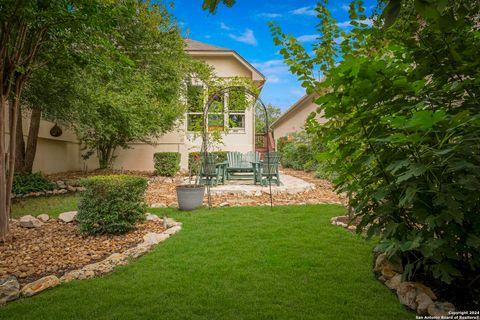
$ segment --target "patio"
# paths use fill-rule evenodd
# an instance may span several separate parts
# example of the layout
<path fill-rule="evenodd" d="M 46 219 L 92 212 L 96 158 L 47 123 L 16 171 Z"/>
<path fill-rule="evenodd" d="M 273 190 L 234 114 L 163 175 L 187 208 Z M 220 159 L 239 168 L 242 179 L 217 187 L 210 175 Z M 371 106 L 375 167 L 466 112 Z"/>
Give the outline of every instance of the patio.
<path fill-rule="evenodd" d="M 211 187 L 211 196 L 231 195 L 260 196 L 263 194 L 269 194 L 269 186 L 263 186 L 259 184 L 254 184 L 253 180 L 227 180 L 225 184 L 221 184 Z M 280 172 L 282 185 L 278 186 L 273 182 L 271 188 L 272 194 L 277 194 L 281 193 L 290 194 L 300 193 L 310 191 L 314 189 L 315 185 L 294 176 L 288 175 L 281 171 Z M 185 182 L 188 182 L 188 177 Z"/>
<path fill-rule="evenodd" d="M 324 203 L 345 205 L 346 201 L 344 196 L 338 195 L 334 192 L 331 183 L 325 180 L 315 178 L 312 173 L 308 173 L 285 168 L 280 171 L 282 184 L 281 186 L 272 185 L 273 200 L 274 205 L 313 204 L 319 204 Z M 212 201 L 214 207 L 231 206 L 252 206 L 269 204 L 269 187 L 263 187 L 259 185 L 254 185 L 252 181 L 248 181 L 228 180 L 226 185 L 212 186 Z M 146 201 L 149 206 L 154 208 L 169 207 L 176 207 L 177 203 L 175 189 L 175 185 L 183 183 L 188 183 L 188 178 L 179 176 L 175 178 L 157 177 L 151 178 L 146 196 Z M 203 202 L 207 204 L 207 196 Z"/>

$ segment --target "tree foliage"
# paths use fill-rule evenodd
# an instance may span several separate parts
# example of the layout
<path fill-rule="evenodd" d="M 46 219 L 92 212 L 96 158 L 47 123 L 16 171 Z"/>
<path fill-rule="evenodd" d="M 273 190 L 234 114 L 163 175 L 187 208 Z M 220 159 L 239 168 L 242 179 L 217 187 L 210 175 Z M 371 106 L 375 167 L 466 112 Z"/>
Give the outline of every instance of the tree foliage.
<path fill-rule="evenodd" d="M 465 1 L 390 1 L 383 16 L 378 19 L 372 28 L 368 28 L 362 0 L 350 3 L 351 32 L 341 31 L 331 17 L 323 1 L 317 5 L 320 39 L 314 47 L 314 57 L 310 56 L 294 37 L 283 33 L 277 25 L 271 25 L 274 41 L 280 46 L 286 62 L 309 91 L 328 91 L 316 101 L 328 122 L 322 126 L 313 128 L 318 132 L 328 151 L 320 154 L 318 159 L 329 159 L 331 170 L 337 174 L 336 185 L 339 192 L 348 192 L 357 217 L 362 219 L 358 231 L 366 230 L 368 235 L 381 234 L 382 238 L 378 248 L 401 258 L 404 264 L 407 278 L 422 276 L 436 279 L 464 288 L 468 294 L 479 284 L 480 254 L 480 198 L 478 191 L 480 184 L 480 141 L 479 132 L 480 61 L 479 2 Z M 311 69 L 319 68 L 325 73 L 325 81 L 320 83 L 314 80 Z"/>
<path fill-rule="evenodd" d="M 255 113 L 255 132 L 258 134 L 262 134 L 266 132 L 266 123 L 265 112 L 262 108 L 258 108 Z M 280 108 L 275 106 L 271 104 L 267 104 L 266 107 L 268 115 L 268 119 L 269 125 L 273 124 L 281 115 L 282 113 Z"/>
<path fill-rule="evenodd" d="M 115 158 L 115 151 L 119 148 L 128 148 L 131 142 L 149 142 L 173 128 L 177 119 L 183 114 L 184 108 L 180 101 L 190 61 L 189 57 L 184 51 L 184 42 L 174 21 L 164 5 L 152 5 L 142 2 L 131 1 L 124 3 L 124 9 L 118 12 L 113 25 L 114 32 L 104 36 L 107 43 L 93 50 L 86 64 L 78 66 L 74 82 L 74 94 L 69 97 L 70 106 L 74 109 L 72 124 L 78 136 L 85 146 L 85 158 L 96 152 L 101 169 L 110 166 Z"/>
<path fill-rule="evenodd" d="M 9 229 L 8 219 L 11 203 L 10 196 L 13 180 L 17 145 L 16 138 L 17 127 L 23 90 L 34 70 L 43 64 L 42 52 L 46 49 L 82 33 L 76 31 L 84 29 L 88 24 L 90 32 L 94 32 L 103 25 L 102 20 L 96 20 L 97 14 L 108 8 L 112 8 L 111 4 L 90 0 L 69 1 L 65 0 L 49 1 L 31 1 L 11 0 L 0 2 L 0 131 L 2 135 L 0 139 L 0 154 L 5 155 L 8 161 L 0 161 L 0 241 L 6 240 Z M 6 135 L 9 131 L 8 146 Z M 4 130 L 7 123 L 9 130 Z M 8 123 L 5 118 L 7 115 L 9 119 Z"/>

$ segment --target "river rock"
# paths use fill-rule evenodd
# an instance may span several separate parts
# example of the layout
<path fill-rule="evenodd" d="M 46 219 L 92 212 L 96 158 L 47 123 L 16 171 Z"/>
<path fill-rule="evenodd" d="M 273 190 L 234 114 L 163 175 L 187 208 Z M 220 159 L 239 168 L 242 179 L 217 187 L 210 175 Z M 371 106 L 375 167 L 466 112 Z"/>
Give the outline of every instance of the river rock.
<path fill-rule="evenodd" d="M 36 218 L 31 215 L 27 215 L 22 217 L 21 217 L 19 221 L 20 226 L 27 228 L 34 228 L 42 226 L 43 224 L 40 220 Z"/>
<path fill-rule="evenodd" d="M 427 315 L 428 313 L 428 308 L 434 303 L 430 296 L 423 292 L 421 292 L 416 296 L 417 310 L 417 314 L 422 315 Z"/>
<path fill-rule="evenodd" d="M 37 220 L 38 219 L 43 222 L 47 222 L 50 218 L 48 214 L 41 214 L 37 216 Z"/>
<path fill-rule="evenodd" d="M 114 266 L 125 265 L 128 263 L 128 256 L 124 254 L 120 253 L 114 253 L 112 254 L 103 261 L 110 263 L 110 265 Z"/>
<path fill-rule="evenodd" d="M 163 233 L 168 235 L 172 235 L 180 231 L 182 227 L 179 225 L 172 227 L 163 232 Z"/>
<path fill-rule="evenodd" d="M 161 220 L 158 216 L 150 213 L 146 213 L 146 215 L 145 219 L 148 221 L 157 221 Z"/>
<path fill-rule="evenodd" d="M 169 234 L 162 233 L 158 233 L 148 232 L 143 238 L 146 243 L 153 244 L 157 244 L 169 238 Z"/>
<path fill-rule="evenodd" d="M 75 221 L 77 215 L 77 211 L 70 211 L 68 212 L 64 212 L 59 215 L 58 219 L 63 222 L 67 223 L 71 223 L 71 222 Z"/>
<path fill-rule="evenodd" d="M 390 280 L 385 281 L 385 285 L 389 288 L 393 290 L 397 290 L 402 281 L 402 276 L 399 274 L 398 274 L 389 279 Z"/>
<path fill-rule="evenodd" d="M 20 294 L 20 287 L 19 283 L 14 275 L 3 275 L 5 276 L 0 276 L 0 305 L 16 299 L 19 298 Z"/>
<path fill-rule="evenodd" d="M 428 314 L 431 316 L 437 317 L 448 316 L 449 312 L 451 312 L 455 311 L 455 307 L 452 303 L 446 302 L 435 302 L 428 307 Z"/>
<path fill-rule="evenodd" d="M 413 310 L 416 310 L 417 306 L 416 301 L 417 291 L 414 285 L 410 282 L 404 282 L 399 285 L 397 291 L 397 295 L 400 302 L 401 303 L 409 308 Z"/>
<path fill-rule="evenodd" d="M 166 204 L 162 203 L 154 203 L 149 207 L 154 208 L 165 208 L 167 207 Z"/>
<path fill-rule="evenodd" d="M 60 284 L 60 280 L 55 276 L 54 275 L 50 275 L 37 280 L 24 286 L 21 290 L 22 296 L 27 297 L 32 296 L 42 291 L 56 286 Z"/>
<path fill-rule="evenodd" d="M 169 218 L 166 218 L 166 225 L 165 223 L 166 228 L 170 228 L 172 227 L 179 226 L 182 224 L 178 222 L 173 219 Z"/>

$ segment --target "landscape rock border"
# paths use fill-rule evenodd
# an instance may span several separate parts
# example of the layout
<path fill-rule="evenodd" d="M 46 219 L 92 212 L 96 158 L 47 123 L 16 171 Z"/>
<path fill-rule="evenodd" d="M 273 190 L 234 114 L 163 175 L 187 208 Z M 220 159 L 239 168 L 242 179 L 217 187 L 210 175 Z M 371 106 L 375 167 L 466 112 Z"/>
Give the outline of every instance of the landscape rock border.
<path fill-rule="evenodd" d="M 403 266 L 397 263 L 392 262 L 385 253 L 376 253 L 374 256 L 374 266 L 373 270 L 378 280 L 380 281 L 397 295 L 399 302 L 411 310 L 416 312 L 420 316 L 429 316 L 437 318 L 446 317 L 450 315 L 449 313 L 455 311 L 455 307 L 452 303 L 439 301 L 432 289 L 419 282 L 407 281 L 402 281 Z M 344 220 L 346 216 L 332 217 L 330 221 L 332 225 L 336 225 L 351 231 L 355 231 L 356 227 L 339 220 Z"/>
<path fill-rule="evenodd" d="M 85 190 L 85 188 L 81 186 L 79 180 L 71 179 L 67 179 L 65 180 L 60 180 L 52 182 L 56 187 L 52 190 L 42 191 L 36 192 L 32 192 L 24 194 L 13 194 L 12 192 L 11 198 L 14 199 L 25 198 L 36 197 L 56 195 L 60 195 L 69 193 L 73 193 L 80 192 Z"/>
<path fill-rule="evenodd" d="M 144 241 L 133 247 L 121 253 L 114 253 L 101 261 L 86 265 L 79 269 L 70 271 L 59 278 L 54 275 L 49 275 L 21 286 L 15 276 L 11 274 L 0 276 L 0 306 L 8 302 L 16 300 L 21 297 L 29 297 L 37 294 L 47 289 L 55 287 L 63 283 L 67 283 L 74 280 L 78 280 L 89 279 L 107 274 L 113 272 L 115 267 L 127 265 L 131 259 L 137 258 L 152 250 L 155 246 L 169 238 L 178 232 L 182 229 L 182 223 L 178 222 L 168 217 L 164 222 L 166 228 L 163 232 L 159 233 L 150 232 L 144 235 L 143 239 Z M 147 214 L 147 218 L 152 218 L 153 214 Z"/>

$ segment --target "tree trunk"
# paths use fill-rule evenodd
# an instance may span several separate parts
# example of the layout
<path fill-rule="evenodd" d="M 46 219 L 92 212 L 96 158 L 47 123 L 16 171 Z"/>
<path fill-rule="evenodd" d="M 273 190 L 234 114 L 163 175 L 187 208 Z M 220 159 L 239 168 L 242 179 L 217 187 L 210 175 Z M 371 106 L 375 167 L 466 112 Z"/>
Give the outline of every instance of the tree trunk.
<path fill-rule="evenodd" d="M 31 115 L 29 130 L 29 134 L 27 140 L 26 150 L 24 154 L 25 156 L 24 163 L 25 173 L 32 173 L 33 165 L 36 153 L 37 147 L 38 136 L 41 118 L 42 113 L 41 110 L 33 109 Z"/>
<path fill-rule="evenodd" d="M 97 155 L 99 162 L 99 169 L 106 169 L 111 167 L 113 163 L 114 156 L 114 152 L 116 148 L 117 147 L 107 147 L 105 148 L 98 148 L 97 151 Z"/>
<path fill-rule="evenodd" d="M 15 171 L 20 173 L 24 173 L 25 171 L 25 144 L 23 132 L 23 123 L 21 113 L 21 109 L 20 109 L 17 123 L 16 140 L 16 150 L 15 167 Z"/>
<path fill-rule="evenodd" d="M 0 242 L 6 241 L 9 230 L 9 214 L 6 208 L 6 172 L 5 143 L 5 118 L 6 110 L 8 107 L 6 96 L 0 93 Z"/>
<path fill-rule="evenodd" d="M 41 117 L 42 112 L 37 109 L 33 109 L 31 113 L 29 128 L 29 131 L 27 139 L 27 145 L 25 142 L 22 125 L 22 121 L 21 112 L 19 114 L 17 124 L 16 147 L 15 172 L 22 173 L 28 174 L 32 172 L 33 165 L 36 153 L 39 129 L 40 125 Z"/>
<path fill-rule="evenodd" d="M 15 167 L 16 145 L 16 135 L 17 129 L 18 117 L 20 106 L 20 100 L 25 78 L 21 76 L 16 79 L 15 86 L 15 91 L 14 102 L 10 106 L 10 117 L 9 130 L 10 128 L 9 146 L 8 173 L 6 181 L 6 211 L 9 218 L 10 218 L 11 206 L 11 192 L 13 184 L 14 171 Z"/>

